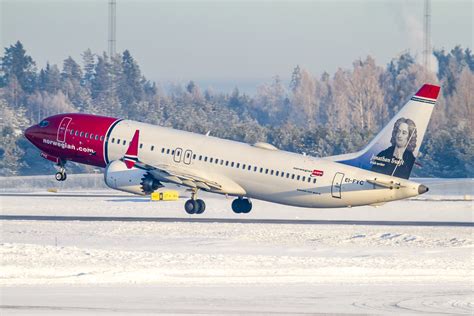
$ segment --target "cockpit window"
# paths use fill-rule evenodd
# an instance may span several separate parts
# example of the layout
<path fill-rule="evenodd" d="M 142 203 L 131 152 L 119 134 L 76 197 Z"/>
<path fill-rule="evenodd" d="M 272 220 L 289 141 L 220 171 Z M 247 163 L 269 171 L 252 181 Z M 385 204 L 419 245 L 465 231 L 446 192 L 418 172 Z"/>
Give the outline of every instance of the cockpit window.
<path fill-rule="evenodd" d="M 49 125 L 49 121 L 44 120 L 42 121 L 38 124 L 38 125 L 43 128 L 48 126 Z"/>

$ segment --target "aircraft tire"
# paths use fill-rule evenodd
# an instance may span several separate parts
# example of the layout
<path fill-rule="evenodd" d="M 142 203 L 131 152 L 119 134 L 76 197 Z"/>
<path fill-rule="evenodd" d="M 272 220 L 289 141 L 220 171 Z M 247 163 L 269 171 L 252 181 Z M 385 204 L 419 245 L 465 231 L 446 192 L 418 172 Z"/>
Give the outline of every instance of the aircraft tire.
<path fill-rule="evenodd" d="M 252 204 L 249 199 L 238 199 L 240 198 L 236 199 L 232 202 L 232 209 L 234 212 L 239 214 L 242 213 L 246 214 L 250 212 L 252 208 Z"/>
<path fill-rule="evenodd" d="M 55 179 L 58 181 L 65 181 L 67 177 L 66 173 L 57 172 L 55 175 Z"/>
<path fill-rule="evenodd" d="M 233 200 L 232 204 L 232 208 L 233 212 L 238 214 L 241 213 L 241 204 L 240 199 L 236 199 L 234 200 Z"/>
<path fill-rule="evenodd" d="M 243 213 L 248 214 L 252 209 L 252 203 L 249 201 L 251 200 L 245 199 L 243 205 Z"/>
<path fill-rule="evenodd" d="M 190 199 L 185 202 L 185 211 L 189 214 L 196 214 L 198 209 L 198 203 L 194 200 Z"/>
<path fill-rule="evenodd" d="M 195 213 L 196 214 L 201 214 L 205 211 L 206 207 L 206 206 L 205 202 L 201 199 L 198 199 L 195 201 L 197 205 L 197 209 Z"/>

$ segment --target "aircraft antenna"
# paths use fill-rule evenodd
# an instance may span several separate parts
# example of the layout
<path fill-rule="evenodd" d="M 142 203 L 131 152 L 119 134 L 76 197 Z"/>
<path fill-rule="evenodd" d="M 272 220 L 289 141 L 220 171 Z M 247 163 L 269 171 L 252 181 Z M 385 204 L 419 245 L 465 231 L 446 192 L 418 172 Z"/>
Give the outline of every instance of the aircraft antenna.
<path fill-rule="evenodd" d="M 108 43 L 108 49 L 109 57 L 112 58 L 116 53 L 116 0 L 110 0 L 109 3 L 109 16 Z"/>

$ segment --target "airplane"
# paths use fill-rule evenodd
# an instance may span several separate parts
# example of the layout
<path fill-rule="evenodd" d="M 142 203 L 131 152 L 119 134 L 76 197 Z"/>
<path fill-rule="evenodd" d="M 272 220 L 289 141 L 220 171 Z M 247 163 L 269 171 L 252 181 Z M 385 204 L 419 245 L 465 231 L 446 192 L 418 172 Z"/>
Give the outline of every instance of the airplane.
<path fill-rule="evenodd" d="M 26 129 L 25 137 L 41 151 L 40 155 L 57 166 L 56 180 L 63 181 L 67 178 L 65 163 L 69 161 L 105 168 L 104 181 L 110 188 L 140 195 L 147 195 L 168 184 L 186 187 L 191 193 L 191 198 L 185 202 L 184 209 L 189 214 L 202 214 L 206 208 L 205 202 L 198 198 L 198 191 L 204 191 L 235 197 L 231 207 L 235 213 L 246 214 L 252 210 L 251 198 L 298 207 L 325 208 L 351 207 L 366 205 L 378 206 L 387 202 L 417 196 L 429 190 L 427 186 L 409 180 L 410 175 L 440 90 L 439 86 L 424 84 L 419 90 L 365 148 L 355 153 L 320 158 L 283 151 L 268 143 L 260 142 L 251 145 L 239 142 L 129 120 L 81 113 L 56 114 Z"/>

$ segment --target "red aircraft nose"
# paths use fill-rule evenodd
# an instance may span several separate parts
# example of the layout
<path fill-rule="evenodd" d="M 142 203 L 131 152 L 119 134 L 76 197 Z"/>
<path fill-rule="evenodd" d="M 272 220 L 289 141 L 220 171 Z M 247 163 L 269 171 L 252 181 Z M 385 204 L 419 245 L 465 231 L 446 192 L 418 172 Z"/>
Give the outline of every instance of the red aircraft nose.
<path fill-rule="evenodd" d="M 35 134 L 36 126 L 36 125 L 32 126 L 31 126 L 25 130 L 24 134 L 27 139 L 31 142 L 33 142 Z"/>

